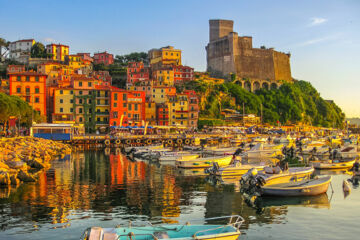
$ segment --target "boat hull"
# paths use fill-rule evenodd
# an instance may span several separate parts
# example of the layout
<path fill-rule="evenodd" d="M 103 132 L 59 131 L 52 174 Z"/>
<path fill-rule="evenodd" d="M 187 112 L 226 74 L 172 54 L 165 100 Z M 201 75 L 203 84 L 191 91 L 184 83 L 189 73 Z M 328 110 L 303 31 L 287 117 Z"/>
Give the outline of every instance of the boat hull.
<path fill-rule="evenodd" d="M 249 170 L 254 168 L 258 171 L 260 171 L 264 169 L 264 166 L 245 165 L 240 165 L 242 166 L 234 167 L 230 166 L 222 168 L 215 172 L 215 175 L 220 176 L 239 176 L 243 175 L 249 171 Z"/>
<path fill-rule="evenodd" d="M 177 160 L 176 162 L 176 166 L 178 166 L 180 168 L 208 168 L 212 166 L 214 162 L 218 163 L 218 164 L 220 167 L 229 165 L 230 164 L 232 160 L 232 156 L 230 155 L 231 156 L 219 157 L 204 158 L 200 158 L 193 160 Z"/>
<path fill-rule="evenodd" d="M 317 162 L 313 162 L 312 164 L 315 169 L 340 169 L 351 168 L 355 162 L 355 160 L 351 160 L 353 161 L 341 162 L 333 163 Z"/>
<path fill-rule="evenodd" d="M 313 196 L 322 194 L 326 192 L 331 181 L 331 176 L 330 176 L 319 179 L 307 181 L 311 184 L 305 185 L 291 186 L 291 183 L 287 186 L 268 186 L 262 187 L 262 195 L 273 196 L 283 196 L 285 197 L 290 196 L 294 197 L 295 196 Z"/>
<path fill-rule="evenodd" d="M 309 179 L 311 174 L 314 172 L 314 168 L 305 168 L 304 170 L 294 171 L 290 171 L 284 172 L 280 174 L 276 174 L 270 175 L 266 174 L 263 178 L 265 181 L 265 186 L 270 185 L 285 183 L 292 182 L 296 182 L 301 181 L 307 179 Z"/>

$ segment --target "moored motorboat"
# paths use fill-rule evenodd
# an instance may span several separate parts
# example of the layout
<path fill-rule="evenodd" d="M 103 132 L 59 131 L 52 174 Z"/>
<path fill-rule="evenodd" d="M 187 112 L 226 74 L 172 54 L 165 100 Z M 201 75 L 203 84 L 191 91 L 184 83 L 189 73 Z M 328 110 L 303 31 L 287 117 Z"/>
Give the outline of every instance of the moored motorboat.
<path fill-rule="evenodd" d="M 296 182 L 291 182 L 278 184 L 266 185 L 261 188 L 261 195 L 278 196 L 311 196 L 318 195 L 322 194 L 326 192 L 331 181 L 331 176 L 327 176 L 321 178 L 305 180 Z"/>
<path fill-rule="evenodd" d="M 221 176 L 238 176 L 242 175 L 246 173 L 251 169 L 255 168 L 258 172 L 259 171 L 263 170 L 265 166 L 263 165 L 243 164 L 239 161 L 235 161 L 235 162 L 227 166 L 223 167 L 218 167 L 215 163 L 214 166 L 212 168 L 208 169 L 207 168 L 207 173 L 214 175 Z"/>
<path fill-rule="evenodd" d="M 317 169 L 342 169 L 351 168 L 355 162 L 355 159 L 351 159 L 353 160 L 337 160 L 319 161 L 314 161 L 311 163 L 314 168 Z"/>
<path fill-rule="evenodd" d="M 138 240 L 165 239 L 192 240 L 210 240 L 214 239 L 219 240 L 236 240 L 241 234 L 239 229 L 244 220 L 241 216 L 235 215 L 233 216 L 221 217 L 205 219 L 206 221 L 215 220 L 219 220 L 229 218 L 229 222 L 224 225 L 192 225 L 188 223 L 183 225 L 167 224 L 161 225 L 136 227 L 134 226 L 110 228 L 93 227 L 86 230 L 83 234 L 80 239 L 83 240 L 123 240 L 134 239 Z"/>
<path fill-rule="evenodd" d="M 229 155 L 225 156 L 217 156 L 213 157 L 199 158 L 192 160 L 188 160 L 180 159 L 176 160 L 176 166 L 182 168 L 207 168 L 212 166 L 214 162 L 218 164 L 220 166 L 225 166 L 229 165 L 232 160 L 233 156 L 232 155 Z"/>
<path fill-rule="evenodd" d="M 280 184 L 283 183 L 294 182 L 301 181 L 305 179 L 309 179 L 311 174 L 315 171 L 313 167 L 294 167 L 284 171 L 279 168 L 279 167 L 274 168 L 268 167 L 264 167 L 264 171 L 259 172 L 257 177 L 260 178 L 264 185 Z"/>

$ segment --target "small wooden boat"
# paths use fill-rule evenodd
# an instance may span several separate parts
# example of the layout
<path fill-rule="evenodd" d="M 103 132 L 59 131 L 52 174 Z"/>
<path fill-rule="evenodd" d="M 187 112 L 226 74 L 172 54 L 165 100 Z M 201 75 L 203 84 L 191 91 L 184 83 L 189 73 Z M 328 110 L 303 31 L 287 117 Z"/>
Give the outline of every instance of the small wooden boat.
<path fill-rule="evenodd" d="M 301 181 L 307 179 L 309 179 L 311 174 L 315 171 L 313 167 L 296 167 L 290 168 L 286 171 L 282 171 L 279 167 L 273 168 L 269 167 L 265 167 L 263 172 L 258 173 L 258 177 L 261 178 L 264 183 L 265 187 L 266 185 L 279 184 L 284 183 Z M 275 171 L 269 171 L 271 170 L 277 170 Z"/>
<path fill-rule="evenodd" d="M 142 240 L 174 239 L 181 240 L 232 240 L 236 240 L 241 234 L 239 229 L 244 220 L 241 216 L 235 215 L 234 216 L 222 217 L 205 219 L 206 221 L 211 220 L 219 220 L 229 218 L 228 224 L 222 225 L 192 225 L 188 224 L 180 225 L 174 225 L 170 224 L 154 226 L 153 225 L 140 227 L 134 227 L 136 226 L 109 228 L 93 227 L 86 230 L 80 238 L 82 240 L 127 240 L 131 239 Z"/>
<path fill-rule="evenodd" d="M 261 195 L 278 196 L 313 196 L 322 194 L 326 192 L 331 181 L 332 177 L 327 175 L 326 177 L 315 179 L 305 180 L 296 182 L 292 182 L 284 183 L 280 184 L 266 185 L 261 188 Z"/>
<path fill-rule="evenodd" d="M 163 162 L 167 162 L 171 161 L 175 162 L 177 160 L 193 160 L 198 158 L 201 156 L 198 154 L 196 154 L 188 152 L 172 152 L 170 155 L 170 153 L 168 154 L 166 153 L 159 157 L 158 161 Z"/>
<path fill-rule="evenodd" d="M 261 207 L 285 206 L 293 206 L 317 208 L 330 208 L 330 203 L 328 197 L 326 193 L 324 193 L 319 195 L 313 196 L 303 196 L 297 197 L 281 198 L 274 196 L 267 196 L 261 197 Z"/>
<path fill-rule="evenodd" d="M 351 168 L 355 162 L 355 159 L 351 159 L 353 160 L 342 161 L 344 160 L 337 160 L 319 161 L 314 161 L 312 162 L 312 166 L 316 169 L 340 169 Z"/>
<path fill-rule="evenodd" d="M 281 149 L 282 145 L 265 145 L 261 143 L 258 143 L 251 149 L 244 154 L 246 154 L 248 158 L 268 158 L 275 157 L 282 154 Z"/>
<path fill-rule="evenodd" d="M 214 162 L 215 163 L 216 163 L 220 166 L 226 166 L 230 164 L 232 160 L 233 156 L 231 155 L 227 155 L 229 156 L 221 156 L 223 157 L 217 156 L 213 157 L 199 158 L 192 160 L 181 160 L 183 159 L 176 160 L 176 166 L 182 168 L 208 168 L 212 166 Z"/>

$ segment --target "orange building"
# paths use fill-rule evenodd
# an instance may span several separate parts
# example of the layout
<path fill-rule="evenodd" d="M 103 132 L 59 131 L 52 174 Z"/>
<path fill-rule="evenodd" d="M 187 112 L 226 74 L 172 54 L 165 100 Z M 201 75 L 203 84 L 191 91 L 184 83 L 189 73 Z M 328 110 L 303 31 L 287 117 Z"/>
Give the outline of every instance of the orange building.
<path fill-rule="evenodd" d="M 9 73 L 9 94 L 12 95 L 18 96 L 28 103 L 32 106 L 34 110 L 38 111 L 41 115 L 46 116 L 46 81 L 47 75 L 29 71 L 25 72 Z"/>

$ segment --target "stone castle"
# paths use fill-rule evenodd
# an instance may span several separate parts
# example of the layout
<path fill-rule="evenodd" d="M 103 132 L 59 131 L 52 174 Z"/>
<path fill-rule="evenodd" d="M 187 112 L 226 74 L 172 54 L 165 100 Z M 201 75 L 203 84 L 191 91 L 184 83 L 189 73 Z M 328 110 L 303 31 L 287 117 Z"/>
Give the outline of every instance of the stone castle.
<path fill-rule="evenodd" d="M 286 81 L 292 81 L 290 66 L 290 54 L 286 54 L 281 52 L 276 51 L 272 48 L 268 49 L 264 47 L 258 48 L 253 48 L 252 43 L 252 37 L 248 36 L 238 36 L 238 33 L 233 32 L 233 20 L 209 20 L 210 29 L 209 36 L 209 42 L 206 47 L 207 55 L 207 71 L 215 75 L 227 76 L 231 74 L 235 73 L 238 79 L 241 79 L 244 88 L 249 88 L 248 90 L 252 91 L 262 87 L 279 87 L 281 80 Z M 251 85 L 245 86 L 245 80 Z"/>

